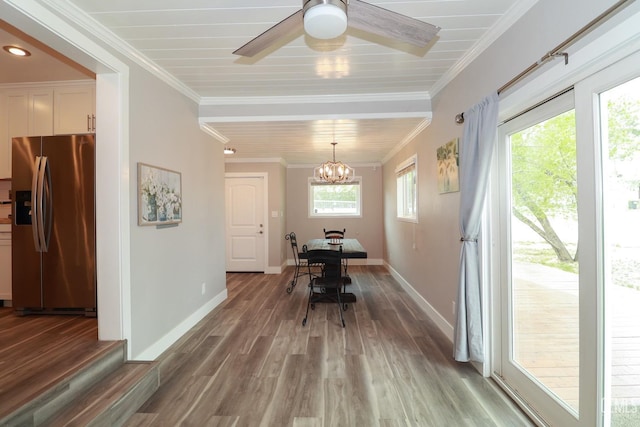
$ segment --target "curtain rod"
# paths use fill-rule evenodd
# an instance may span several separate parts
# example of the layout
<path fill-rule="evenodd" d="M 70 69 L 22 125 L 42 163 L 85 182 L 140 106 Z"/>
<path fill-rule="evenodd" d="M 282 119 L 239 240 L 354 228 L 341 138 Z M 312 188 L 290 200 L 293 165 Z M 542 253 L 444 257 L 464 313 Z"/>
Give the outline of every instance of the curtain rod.
<path fill-rule="evenodd" d="M 535 70 L 550 60 L 563 56 L 566 66 L 568 63 L 569 54 L 562 50 L 576 42 L 580 38 L 597 26 L 611 15 L 615 13 L 624 6 L 631 3 L 636 0 L 620 0 L 588 23 L 557 46 L 506 83 L 497 90 L 497 93 L 500 94 L 514 85 Z M 464 112 L 455 116 L 455 122 L 461 125 L 464 121 Z"/>

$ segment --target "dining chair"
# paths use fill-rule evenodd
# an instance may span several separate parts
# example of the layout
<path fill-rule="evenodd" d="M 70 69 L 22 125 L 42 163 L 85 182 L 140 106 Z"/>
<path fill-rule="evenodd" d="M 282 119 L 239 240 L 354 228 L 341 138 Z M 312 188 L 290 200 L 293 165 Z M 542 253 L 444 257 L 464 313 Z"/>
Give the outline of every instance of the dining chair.
<path fill-rule="evenodd" d="M 344 239 L 345 234 L 346 232 L 346 228 L 342 229 L 344 230 L 331 230 L 323 229 L 324 235 L 325 235 L 325 239 L 333 240 L 334 239 L 340 239 L 338 240 Z M 342 260 L 342 263 L 344 267 L 344 275 L 347 276 L 348 262 L 346 258 Z"/>
<path fill-rule="evenodd" d="M 301 324 L 305 326 L 308 320 L 309 308 L 314 310 L 316 302 L 322 302 L 337 303 L 341 322 L 344 329 L 345 323 L 343 315 L 343 311 L 347 309 L 347 304 L 343 304 L 341 298 L 341 294 L 344 290 L 345 282 L 342 273 L 342 247 L 336 250 L 326 249 L 309 250 L 305 252 L 307 257 L 309 272 L 311 279 L 309 289 L 309 294 L 305 316 Z M 316 276 L 312 275 L 311 267 L 321 265 L 321 274 Z"/>
<path fill-rule="evenodd" d="M 306 254 L 299 251 L 297 243 L 297 238 L 295 232 L 291 232 L 285 235 L 285 240 L 289 241 L 291 246 L 295 267 L 293 277 L 285 291 L 290 294 L 296 286 L 298 278 L 306 275 L 310 274 L 310 270 L 308 268 L 308 264 L 306 258 Z"/>
<path fill-rule="evenodd" d="M 346 232 L 346 229 L 340 230 L 331 230 L 323 229 L 324 233 L 325 239 L 343 239 Z"/>

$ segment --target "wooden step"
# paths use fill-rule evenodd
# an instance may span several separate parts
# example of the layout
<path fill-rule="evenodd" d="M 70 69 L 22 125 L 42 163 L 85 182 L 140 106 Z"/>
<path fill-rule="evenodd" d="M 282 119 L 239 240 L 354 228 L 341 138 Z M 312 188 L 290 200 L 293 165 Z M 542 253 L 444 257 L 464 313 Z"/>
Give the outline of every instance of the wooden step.
<path fill-rule="evenodd" d="M 97 342 L 86 346 L 93 346 L 89 349 L 72 348 L 61 358 L 56 359 L 34 360 L 32 369 L 27 374 L 23 370 L 16 370 L 16 374 L 20 373 L 20 378 L 14 378 L 15 382 L 21 380 L 23 387 L 14 386 L 16 391 L 12 396 L 8 393 L 4 393 L 3 404 L 7 410 L 0 415 L 0 426 L 36 426 L 44 423 L 51 418 L 97 383 L 121 367 L 126 359 L 126 341 L 115 341 L 113 342 Z"/>
<path fill-rule="evenodd" d="M 159 387 L 159 376 L 157 362 L 128 362 L 123 364 L 116 370 L 91 387 L 87 392 L 77 398 L 54 417 L 45 424 L 53 427 L 62 426 L 122 426 Z"/>

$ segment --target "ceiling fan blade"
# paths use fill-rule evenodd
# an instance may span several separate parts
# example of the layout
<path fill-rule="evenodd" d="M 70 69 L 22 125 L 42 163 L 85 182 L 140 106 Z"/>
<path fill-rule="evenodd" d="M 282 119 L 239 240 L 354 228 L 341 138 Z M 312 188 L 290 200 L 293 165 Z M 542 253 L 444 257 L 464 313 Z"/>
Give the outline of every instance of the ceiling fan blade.
<path fill-rule="evenodd" d="M 353 28 L 374 34 L 408 43 L 420 47 L 425 47 L 441 28 L 430 24 L 365 2 L 358 0 L 349 0 L 348 9 L 348 25 Z"/>
<path fill-rule="evenodd" d="M 280 40 L 303 29 L 303 10 L 301 9 L 267 30 L 238 49 L 233 52 L 233 54 L 249 57 L 254 56 Z"/>

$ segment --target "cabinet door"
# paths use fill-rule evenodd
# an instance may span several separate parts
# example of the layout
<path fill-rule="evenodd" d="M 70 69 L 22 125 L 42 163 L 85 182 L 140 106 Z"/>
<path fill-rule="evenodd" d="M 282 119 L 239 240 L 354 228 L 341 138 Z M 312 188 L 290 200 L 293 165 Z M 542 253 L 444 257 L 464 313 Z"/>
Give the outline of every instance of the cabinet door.
<path fill-rule="evenodd" d="M 2 122 L 0 129 L 0 136 L 2 140 L 0 144 L 0 178 L 11 178 L 11 141 L 12 137 L 53 135 L 53 89 L 47 88 L 39 88 L 37 89 L 30 89 L 10 90 L 2 94 L 1 100 L 2 104 L 0 115 Z"/>
<path fill-rule="evenodd" d="M 75 86 L 56 88 L 54 90 L 54 134 L 70 134 L 95 132 L 95 86 L 85 85 L 83 86 Z"/>
<path fill-rule="evenodd" d="M 34 89 L 29 91 L 28 105 L 29 117 L 29 129 L 28 134 L 14 136 L 49 136 L 53 134 L 53 89 L 42 88 L 44 89 Z"/>
<path fill-rule="evenodd" d="M 29 135 L 29 95 L 27 90 L 17 92 L 10 91 L 5 94 L 5 100 L 4 104 L 5 110 L 4 121 L 5 119 L 6 132 L 3 136 L 3 140 L 1 145 L 2 151 L 0 158 L 0 177 L 7 178 L 11 178 L 11 139 L 16 136 L 25 136 Z"/>

